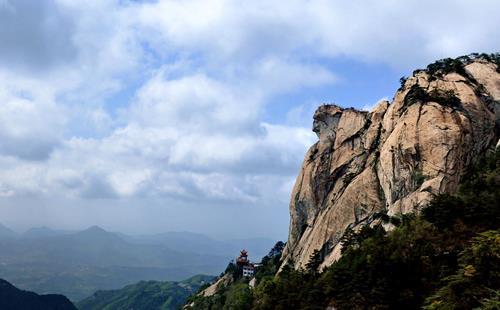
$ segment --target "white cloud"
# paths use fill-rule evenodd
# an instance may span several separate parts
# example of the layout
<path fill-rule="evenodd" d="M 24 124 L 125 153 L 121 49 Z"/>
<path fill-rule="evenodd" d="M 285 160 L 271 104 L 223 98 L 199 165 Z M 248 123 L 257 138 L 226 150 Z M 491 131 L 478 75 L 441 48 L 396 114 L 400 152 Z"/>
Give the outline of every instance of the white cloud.
<path fill-rule="evenodd" d="M 383 101 L 388 101 L 390 100 L 386 97 L 382 97 L 384 98 L 380 98 L 377 102 L 369 104 L 366 104 L 361 107 L 361 110 L 365 111 L 370 112 L 380 103 Z"/>
<path fill-rule="evenodd" d="M 67 118 L 63 111 L 58 108 L 51 96 L 43 93 L 30 91 L 22 88 L 13 87 L 9 82 L 7 78 L 0 75 L 0 154 L 14 156 L 28 160 L 42 160 L 47 159 L 50 153 L 59 142 L 62 136 L 62 132 Z"/>
<path fill-rule="evenodd" d="M 186 1 L 163 0 L 142 2 L 113 0 L 99 1 L 43 0 L 35 2 L 2 0 L 0 4 L 0 172 L 0 196 L 71 197 L 88 201 L 103 199 L 123 200 L 157 197 L 181 204 L 187 202 L 202 205 L 216 203 L 270 206 L 274 203 L 285 204 L 293 180 L 306 149 L 316 139 L 309 128 L 315 101 L 288 107 L 284 123 L 263 116 L 280 95 L 288 96 L 329 86 L 342 78 L 331 61 L 342 57 L 408 69 L 440 57 L 453 56 L 478 51 L 492 52 L 500 50 L 500 27 L 497 16 L 499 5 L 497 1 L 376 1 L 355 2 L 318 0 L 308 1 L 293 0 L 289 1 L 190 0 Z M 123 91 L 127 96 L 115 96 Z"/>
<path fill-rule="evenodd" d="M 165 0 L 142 5 L 138 12 L 138 23 L 156 35 L 155 46 L 164 53 L 179 52 L 205 57 L 218 66 L 225 62 L 253 63 L 255 59 L 275 56 L 284 57 L 291 55 L 306 57 L 316 56 L 333 57 L 344 55 L 401 66 L 421 65 L 440 57 L 453 56 L 478 51 L 494 52 L 500 48 L 498 41 L 493 39 L 500 34 L 496 14 L 499 4 L 495 0 L 465 1 L 410 1 L 400 2 L 391 0 L 362 2 L 328 1 L 324 0 L 309 1 L 291 0 L 284 5 L 279 1 L 251 1 L 222 0 L 206 1 L 196 0 L 180 2 Z"/>
<path fill-rule="evenodd" d="M 143 126 L 162 126 L 169 122 L 168 126 L 179 128 L 189 127 L 193 130 L 210 130 L 222 127 L 228 129 L 242 126 L 246 123 L 256 119 L 260 101 L 259 97 L 236 88 L 231 88 L 225 84 L 210 78 L 203 74 L 197 74 L 189 76 L 184 76 L 178 79 L 166 79 L 163 73 L 159 73 L 150 80 L 138 91 L 136 99 L 132 104 L 129 113 L 130 118 Z M 246 107 L 245 111 L 241 111 L 241 107 Z"/>

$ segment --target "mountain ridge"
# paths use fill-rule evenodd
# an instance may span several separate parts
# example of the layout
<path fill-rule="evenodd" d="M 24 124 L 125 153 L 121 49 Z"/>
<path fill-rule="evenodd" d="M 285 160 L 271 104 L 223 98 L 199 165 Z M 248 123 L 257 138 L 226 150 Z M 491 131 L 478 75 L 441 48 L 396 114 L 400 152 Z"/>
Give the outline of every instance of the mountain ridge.
<path fill-rule="evenodd" d="M 17 237 L 17 233 L 12 230 L 6 226 L 1 223 L 0 224 L 0 238 L 10 238 Z"/>

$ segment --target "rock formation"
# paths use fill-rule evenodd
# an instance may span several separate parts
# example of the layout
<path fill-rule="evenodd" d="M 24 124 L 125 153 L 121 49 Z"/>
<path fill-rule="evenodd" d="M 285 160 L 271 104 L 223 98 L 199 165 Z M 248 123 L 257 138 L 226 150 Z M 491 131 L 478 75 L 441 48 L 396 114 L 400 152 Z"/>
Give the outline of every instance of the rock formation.
<path fill-rule="evenodd" d="M 292 193 L 290 205 L 291 221 L 288 242 L 284 252 L 284 261 L 291 263 L 297 268 L 306 266 L 314 250 L 320 250 L 325 267 L 339 258 L 341 245 L 339 241 L 347 228 L 356 229 L 373 222 L 377 213 L 384 212 L 390 215 L 415 211 L 427 203 L 435 194 L 456 191 L 459 181 L 467 168 L 481 155 L 495 147 L 499 140 L 500 124 L 500 80 L 499 55 L 492 55 L 480 55 L 443 60 L 428 66 L 426 70 L 417 70 L 407 79 L 402 81 L 402 85 L 395 95 L 392 103 L 383 100 L 370 112 L 347 109 L 334 105 L 323 105 L 315 112 L 313 130 L 320 140 L 308 150 Z"/>

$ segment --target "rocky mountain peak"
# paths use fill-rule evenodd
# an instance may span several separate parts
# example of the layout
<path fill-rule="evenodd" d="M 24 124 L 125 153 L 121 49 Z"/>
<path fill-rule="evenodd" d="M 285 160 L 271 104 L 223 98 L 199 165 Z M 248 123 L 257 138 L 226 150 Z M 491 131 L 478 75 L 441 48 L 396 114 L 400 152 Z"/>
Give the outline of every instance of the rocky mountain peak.
<path fill-rule="evenodd" d="M 347 109 L 331 104 L 320 106 L 314 116 L 313 130 L 320 138 L 308 151 L 292 192 L 290 205 L 291 223 L 288 242 L 284 252 L 284 260 L 292 263 L 296 267 L 304 267 L 315 250 L 321 251 L 324 266 L 333 263 L 340 255 L 340 239 L 347 228 L 356 229 L 373 222 L 377 213 L 384 212 L 390 215 L 415 211 L 428 202 L 430 198 L 439 193 L 456 191 L 461 178 L 472 163 L 497 145 L 500 135 L 500 56 L 482 54 L 442 60 L 430 65 L 424 70 L 416 70 L 411 77 L 404 79 L 392 102 L 382 101 L 370 112 Z"/>

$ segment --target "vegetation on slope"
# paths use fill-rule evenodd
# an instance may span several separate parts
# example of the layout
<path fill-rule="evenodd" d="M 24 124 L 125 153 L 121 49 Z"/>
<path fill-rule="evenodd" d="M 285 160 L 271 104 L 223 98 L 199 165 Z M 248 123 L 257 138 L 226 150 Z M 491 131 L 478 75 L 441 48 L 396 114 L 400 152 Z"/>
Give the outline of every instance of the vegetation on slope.
<path fill-rule="evenodd" d="M 254 301 L 253 293 L 249 285 L 250 279 L 242 276 L 241 270 L 231 261 L 225 271 L 219 278 L 226 276 L 229 278 L 228 284 L 222 284 L 217 290 L 213 296 L 205 297 L 201 293 L 205 287 L 200 288 L 199 292 L 188 299 L 188 304 L 185 308 L 192 309 L 248 309 L 249 305 L 252 305 Z M 272 280 L 279 269 L 281 254 L 285 245 L 282 241 L 278 241 L 266 256 L 262 259 L 261 264 L 255 275 L 255 279 L 259 282 L 266 280 Z"/>
<path fill-rule="evenodd" d="M 222 288 L 212 297 L 195 296 L 191 300 L 194 309 L 324 309 L 328 306 L 333 306 L 337 309 L 460 309 L 500 309 L 500 232 L 498 223 L 500 219 L 500 150 L 483 160 L 464 177 L 464 181 L 458 195 L 438 195 L 419 215 L 411 214 L 390 217 L 380 213 L 380 224 L 370 227 L 365 227 L 358 232 L 350 231 L 343 236 L 343 256 L 326 270 L 317 270 L 321 263 L 320 255 L 313 254 L 305 270 L 295 270 L 286 265 L 276 277 L 270 270 L 274 270 L 279 263 L 275 260 L 264 262 L 257 286 L 253 289 L 247 288 L 245 279 L 238 280 L 232 285 Z M 390 232 L 384 229 L 388 224 L 395 227 Z"/>
<path fill-rule="evenodd" d="M 177 309 L 184 304 L 188 296 L 213 279 L 212 276 L 199 275 L 180 282 L 142 281 L 136 284 L 126 286 L 122 289 L 116 290 L 99 291 L 87 298 L 81 301 L 77 305 L 80 310 L 101 310 L 122 309 L 151 310 L 160 309 L 164 310 L 171 309 Z"/>
<path fill-rule="evenodd" d="M 490 54 L 482 53 L 471 53 L 473 54 L 466 55 L 456 58 L 446 58 L 438 60 L 430 64 L 424 69 L 418 69 L 413 72 L 413 74 L 424 71 L 429 75 L 431 81 L 441 78 L 447 74 L 455 72 L 465 77 L 474 82 L 475 82 L 474 78 L 467 73 L 464 67 L 469 64 L 473 61 L 477 59 L 482 59 L 486 61 L 494 63 L 497 67 L 496 71 L 500 73 L 500 53 L 494 53 Z M 407 81 L 407 77 L 404 76 L 400 78 L 400 91 L 404 86 L 405 82 Z"/>

